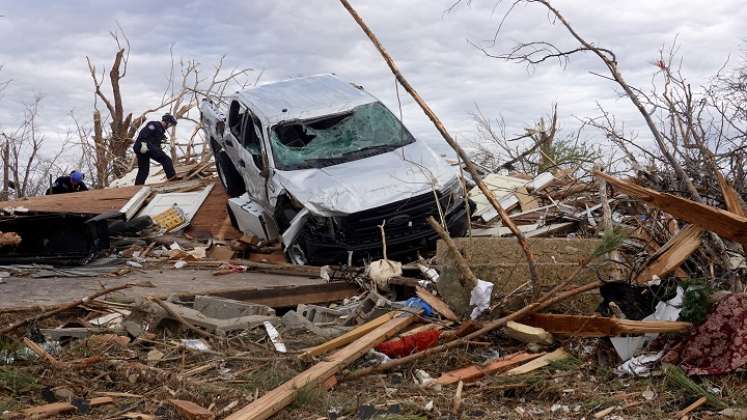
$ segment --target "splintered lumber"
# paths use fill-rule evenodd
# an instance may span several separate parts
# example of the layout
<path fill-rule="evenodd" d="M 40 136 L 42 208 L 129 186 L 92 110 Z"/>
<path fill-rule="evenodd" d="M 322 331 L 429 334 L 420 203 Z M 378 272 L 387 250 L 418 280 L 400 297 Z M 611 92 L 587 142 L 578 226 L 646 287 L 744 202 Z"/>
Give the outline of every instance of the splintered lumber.
<path fill-rule="evenodd" d="M 189 420 L 212 420 L 216 417 L 211 411 L 201 406 L 190 401 L 174 399 L 170 399 L 169 401 L 180 415 Z"/>
<path fill-rule="evenodd" d="M 610 184 L 627 195 L 641 200 L 672 215 L 672 216 L 716 233 L 724 238 L 738 242 L 743 245 L 747 243 L 747 217 L 670 194 L 660 192 L 640 186 L 634 183 L 618 179 L 595 170 L 594 175 L 603 178 Z"/>
<path fill-rule="evenodd" d="M 379 52 L 399 83 L 416 102 L 431 121 L 444 139 L 456 153 L 475 183 L 499 215 L 502 223 L 511 229 L 524 253 L 526 258 L 532 287 L 535 294 L 539 294 L 539 277 L 536 266 L 535 258 L 524 235 L 518 229 L 507 212 L 498 201 L 495 195 L 483 181 L 482 177 L 476 166 L 464 150 L 448 131 L 442 122 L 431 108 L 422 98 L 400 71 L 397 64 L 362 18 L 352 6 L 348 0 L 340 0 L 341 4 L 349 13 Z"/>
<path fill-rule="evenodd" d="M 652 257 L 650 262 L 644 269 L 635 279 L 638 284 L 644 284 L 651 280 L 654 276 L 661 277 L 674 271 L 696 250 L 701 246 L 701 236 L 703 229 L 695 225 L 689 225 L 681 230 L 659 249 Z"/>
<path fill-rule="evenodd" d="M 506 371 L 503 375 L 511 376 L 525 374 L 549 365 L 550 363 L 566 359 L 570 357 L 570 354 L 566 352 L 563 348 L 559 348 L 550 353 L 542 355 L 542 356 L 522 365 Z"/>
<path fill-rule="evenodd" d="M 411 314 L 404 314 L 392 319 L 345 347 L 339 350 L 315 365 L 236 412 L 227 417 L 226 420 L 260 420 L 268 418 L 278 412 L 292 402 L 300 389 L 309 386 L 319 386 L 329 378 L 335 375 L 348 365 L 359 358 L 370 349 L 390 338 L 416 320 L 416 317 Z"/>
<path fill-rule="evenodd" d="M 67 367 L 66 364 L 59 361 L 51 355 L 38 344 L 26 337 L 23 337 L 22 341 L 24 345 L 42 359 L 46 361 L 52 366 L 59 369 L 63 369 Z"/>
<path fill-rule="evenodd" d="M 478 379 L 482 377 L 510 367 L 514 365 L 532 360 L 544 355 L 546 353 L 531 353 L 521 352 L 502 357 L 485 365 L 475 365 L 469 366 L 444 373 L 432 383 L 444 385 L 460 382 L 470 382 Z"/>
<path fill-rule="evenodd" d="M 389 312 L 365 323 L 344 334 L 319 345 L 303 350 L 299 357 L 306 359 L 323 354 L 348 344 L 367 334 L 367 333 L 389 321 L 396 315 L 396 312 Z"/>
<path fill-rule="evenodd" d="M 56 402 L 58 403 L 53 403 L 29 408 L 22 411 L 22 414 L 29 419 L 38 419 L 49 418 L 60 414 L 77 410 L 75 406 L 67 402 Z M 88 402 L 91 407 L 94 407 L 114 403 L 113 399 L 110 397 L 98 397 L 90 400 Z"/>
<path fill-rule="evenodd" d="M 640 321 L 624 319 L 593 316 L 550 314 L 530 314 L 520 319 L 524 323 L 541 328 L 551 333 L 579 337 L 612 337 L 627 334 L 666 333 L 678 333 L 687 332 L 692 326 L 690 322 L 672 321 Z"/>
<path fill-rule="evenodd" d="M 638 227 L 631 236 L 631 237 L 643 242 L 646 249 L 651 252 L 654 253 L 660 249 L 660 245 L 652 238 L 644 228 Z M 680 267 L 678 267 L 673 270 L 675 276 L 679 278 L 684 278 L 688 277 L 687 273 Z"/>
<path fill-rule="evenodd" d="M 728 183 L 723 174 L 719 171 L 717 171 L 717 178 L 724 197 L 725 203 L 727 210 L 740 216 L 747 216 L 738 192 Z"/>
<path fill-rule="evenodd" d="M 445 318 L 452 321 L 456 321 L 460 318 L 450 309 L 450 307 L 440 299 L 432 294 L 422 287 L 418 286 L 416 289 L 416 295 L 419 297 Z"/>
<path fill-rule="evenodd" d="M 0 329 L 0 335 L 4 335 L 9 333 L 20 327 L 26 325 L 26 323 L 33 322 L 52 317 L 58 313 L 70 310 L 78 306 L 91 301 L 99 297 L 110 293 L 137 285 L 128 283 L 123 285 L 105 289 L 76 301 L 58 307 L 52 310 L 38 314 L 33 316 L 16 322 L 4 328 Z"/>
<path fill-rule="evenodd" d="M 508 321 L 503 331 L 505 335 L 509 337 L 525 343 L 533 343 L 545 345 L 549 345 L 553 343 L 553 338 L 551 334 L 541 328 L 531 326 L 514 321 Z"/>

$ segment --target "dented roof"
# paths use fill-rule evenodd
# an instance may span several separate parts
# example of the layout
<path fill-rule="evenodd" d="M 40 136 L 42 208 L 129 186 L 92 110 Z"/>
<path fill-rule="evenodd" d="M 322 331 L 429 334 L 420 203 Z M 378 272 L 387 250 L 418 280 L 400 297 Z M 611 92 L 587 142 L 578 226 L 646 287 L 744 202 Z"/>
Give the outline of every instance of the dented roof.
<path fill-rule="evenodd" d="M 378 101 L 377 99 L 363 90 L 330 74 L 325 74 L 274 82 L 247 89 L 238 93 L 239 100 L 250 107 L 252 111 L 262 117 L 271 125 L 284 121 L 306 119 L 343 112 L 357 106 Z"/>

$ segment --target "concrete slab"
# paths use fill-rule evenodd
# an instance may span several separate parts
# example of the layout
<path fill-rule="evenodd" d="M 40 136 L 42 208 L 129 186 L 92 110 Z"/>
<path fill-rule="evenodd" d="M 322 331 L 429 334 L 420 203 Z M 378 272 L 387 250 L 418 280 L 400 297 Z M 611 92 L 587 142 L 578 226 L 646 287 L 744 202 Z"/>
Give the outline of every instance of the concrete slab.
<path fill-rule="evenodd" d="M 111 287 L 127 283 L 151 282 L 155 287 L 133 287 L 107 296 L 106 300 L 125 302 L 132 302 L 147 296 L 156 296 L 164 298 L 175 294 L 184 297 L 199 295 L 214 295 L 276 307 L 295 306 L 301 303 L 317 303 L 335 301 L 350 297 L 358 293 L 356 288 L 346 283 L 328 283 L 318 278 L 250 272 L 216 276 L 209 270 L 181 269 L 183 270 L 166 269 L 133 272 L 121 277 L 102 275 L 95 277 L 52 277 L 48 278 L 6 277 L 0 287 L 0 311 L 21 310 L 56 305 L 70 302 L 94 293 L 104 287 Z"/>

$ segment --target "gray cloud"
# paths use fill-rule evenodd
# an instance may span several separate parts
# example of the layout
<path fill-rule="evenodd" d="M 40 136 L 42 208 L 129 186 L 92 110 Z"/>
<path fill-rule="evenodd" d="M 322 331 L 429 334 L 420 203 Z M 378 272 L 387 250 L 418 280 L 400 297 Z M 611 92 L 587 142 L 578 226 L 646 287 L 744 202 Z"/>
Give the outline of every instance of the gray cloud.
<path fill-rule="evenodd" d="M 150 2 L 142 0 L 124 2 L 83 0 L 62 2 L 46 1 L 0 3 L 0 36 L 4 40 L 0 60 L 4 66 L 0 79 L 14 79 L 0 102 L 0 130 L 14 127 L 24 104 L 35 94 L 45 95 L 41 112 L 43 128 L 51 139 L 65 132 L 72 124 L 67 115 L 72 109 L 86 120 L 93 104 L 92 86 L 84 58 L 88 54 L 100 69 L 108 68 L 115 48 L 108 32 L 120 21 L 132 43 L 130 67 L 123 86 L 127 108 L 136 112 L 158 103 L 167 80 L 170 63 L 169 48 L 173 43 L 175 56 L 198 59 L 208 70 L 219 56 L 227 53 L 226 65 L 264 70 L 263 81 L 330 71 L 365 86 L 396 112 L 398 107 L 394 81 L 386 66 L 354 22 L 337 2 L 328 0 Z M 426 1 L 360 0 L 353 2 L 396 59 L 407 77 L 459 138 L 467 141 L 476 135 L 470 115 L 478 104 L 487 116 L 503 116 L 512 130 L 518 130 L 550 111 L 551 104 L 559 103 L 563 128 L 576 126 L 575 117 L 595 115 L 597 102 L 614 112 L 631 128 L 641 129 L 643 123 L 626 100 L 620 98 L 613 84 L 588 73 L 605 69 L 591 56 L 577 56 L 565 68 L 551 63 L 531 69 L 486 57 L 467 40 L 488 46 L 506 5 L 494 9 L 495 1 L 477 1 L 444 13 L 453 0 Z M 747 12 L 740 1 L 666 0 L 629 0 L 617 3 L 589 0 L 557 0 L 556 5 L 586 38 L 617 53 L 623 71 L 631 83 L 648 87 L 659 48 L 678 38 L 685 73 L 696 86 L 719 68 L 730 54 L 738 53 Z M 570 48 L 576 45 L 564 30 L 550 22 L 547 15 L 539 6 L 523 6 L 515 9 L 491 51 L 504 51 L 518 41 L 548 40 Z M 400 91 L 405 122 L 418 135 L 438 140 L 437 134 L 410 98 Z"/>

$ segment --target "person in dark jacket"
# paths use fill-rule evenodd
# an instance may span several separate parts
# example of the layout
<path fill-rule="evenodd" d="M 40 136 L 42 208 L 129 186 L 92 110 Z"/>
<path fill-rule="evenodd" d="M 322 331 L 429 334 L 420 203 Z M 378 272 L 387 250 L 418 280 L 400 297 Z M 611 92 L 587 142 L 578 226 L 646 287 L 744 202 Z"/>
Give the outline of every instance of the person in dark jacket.
<path fill-rule="evenodd" d="M 149 121 L 140 131 L 134 144 L 133 149 L 137 158 L 138 170 L 136 178 L 135 185 L 143 185 L 149 174 L 150 164 L 150 158 L 161 164 L 168 180 L 174 178 L 175 172 L 171 158 L 164 153 L 161 146 L 166 137 L 165 133 L 167 129 L 177 124 L 176 119 L 169 113 L 163 115 L 161 121 Z"/>
<path fill-rule="evenodd" d="M 62 176 L 57 178 L 52 185 L 46 192 L 47 195 L 69 193 L 73 192 L 88 191 L 88 188 L 83 181 L 84 175 L 81 171 L 74 170 L 67 176 Z"/>

